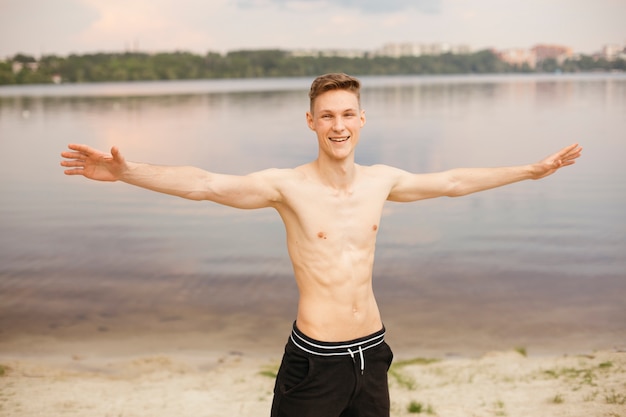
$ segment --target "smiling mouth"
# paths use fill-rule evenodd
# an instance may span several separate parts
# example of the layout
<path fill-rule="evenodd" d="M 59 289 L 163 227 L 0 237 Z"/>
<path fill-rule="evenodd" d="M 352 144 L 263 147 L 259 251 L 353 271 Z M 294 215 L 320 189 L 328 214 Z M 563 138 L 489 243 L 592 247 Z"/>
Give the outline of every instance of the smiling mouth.
<path fill-rule="evenodd" d="M 349 137 L 351 136 L 346 136 L 348 137 L 343 137 L 335 138 L 329 137 L 329 140 L 336 143 L 344 142 L 351 138 Z"/>

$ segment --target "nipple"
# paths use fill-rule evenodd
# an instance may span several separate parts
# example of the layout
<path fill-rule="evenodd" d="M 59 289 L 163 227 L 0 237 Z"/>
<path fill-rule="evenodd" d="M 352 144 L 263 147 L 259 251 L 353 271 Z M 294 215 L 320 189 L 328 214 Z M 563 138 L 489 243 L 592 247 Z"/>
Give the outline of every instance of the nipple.
<path fill-rule="evenodd" d="M 318 231 L 317 237 L 321 239 L 327 239 L 327 236 L 325 232 L 321 231 L 319 233 Z"/>

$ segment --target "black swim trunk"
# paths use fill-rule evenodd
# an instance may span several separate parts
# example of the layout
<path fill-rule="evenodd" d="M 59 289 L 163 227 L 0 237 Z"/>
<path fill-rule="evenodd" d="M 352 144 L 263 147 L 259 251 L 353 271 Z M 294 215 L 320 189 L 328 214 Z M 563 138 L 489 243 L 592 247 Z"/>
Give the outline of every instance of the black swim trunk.
<path fill-rule="evenodd" d="M 385 329 L 368 336 L 350 341 L 329 343 L 311 339 L 298 330 L 294 322 L 293 330 L 288 340 L 280 368 L 277 376 L 271 413 L 271 417 L 388 417 L 390 413 L 390 405 L 387 373 L 393 358 L 393 353 L 384 340 Z"/>

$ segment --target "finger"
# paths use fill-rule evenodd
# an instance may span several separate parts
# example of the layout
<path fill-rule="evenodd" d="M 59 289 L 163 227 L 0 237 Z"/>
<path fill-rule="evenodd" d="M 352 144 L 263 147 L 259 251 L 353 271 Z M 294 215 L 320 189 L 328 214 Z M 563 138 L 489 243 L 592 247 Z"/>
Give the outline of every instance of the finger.
<path fill-rule="evenodd" d="M 86 145 L 78 144 L 70 144 L 69 143 L 68 148 L 74 150 L 76 155 L 79 155 L 79 158 L 89 158 L 99 153 L 94 149 Z"/>
<path fill-rule="evenodd" d="M 81 159 L 85 157 L 85 155 L 81 153 L 77 152 L 69 152 L 65 151 L 61 153 L 61 155 L 63 158 L 72 159 Z"/>
<path fill-rule="evenodd" d="M 569 159 L 575 159 L 580 157 L 581 155 L 582 148 L 578 148 L 566 155 L 566 158 Z"/>
<path fill-rule="evenodd" d="M 76 168 L 72 169 L 64 170 L 64 174 L 67 175 L 82 175 L 84 174 L 84 170 L 80 168 Z"/>
<path fill-rule="evenodd" d="M 70 161 L 61 161 L 61 166 L 68 167 L 84 167 L 84 162 L 76 160 L 72 160 Z"/>
<path fill-rule="evenodd" d="M 68 148 L 72 150 L 77 151 L 83 153 L 88 153 L 93 152 L 93 149 L 86 145 L 82 144 L 68 144 Z"/>
<path fill-rule="evenodd" d="M 566 149 L 558 154 L 557 159 L 563 160 L 563 161 L 577 158 L 581 155 L 580 154 L 574 150 L 568 149 Z"/>
<path fill-rule="evenodd" d="M 582 149 L 578 144 L 573 144 L 568 150 L 567 154 L 573 156 L 577 157 L 581 155 Z"/>

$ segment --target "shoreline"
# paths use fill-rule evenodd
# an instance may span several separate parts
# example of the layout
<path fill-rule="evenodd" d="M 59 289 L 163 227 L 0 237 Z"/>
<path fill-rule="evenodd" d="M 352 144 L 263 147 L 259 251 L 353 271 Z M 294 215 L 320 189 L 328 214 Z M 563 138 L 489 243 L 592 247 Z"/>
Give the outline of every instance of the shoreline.
<path fill-rule="evenodd" d="M 0 357 L 6 353 L 17 352 L 46 355 L 72 350 L 74 346 L 100 355 L 187 351 L 238 351 L 248 354 L 281 355 L 295 316 L 289 309 L 248 308 L 236 313 L 223 311 L 201 312 L 194 308 L 174 308 L 163 306 L 149 311 L 135 313 L 99 314 L 94 310 L 79 314 L 71 311 L 58 316 L 43 314 L 28 316 L 0 308 Z M 594 351 L 610 349 L 626 351 L 626 329 L 620 327 L 618 322 L 608 325 L 592 316 L 582 319 L 566 310 L 551 314 L 545 311 L 528 311 L 521 317 L 513 310 L 494 314 L 493 310 L 472 308 L 458 303 L 453 306 L 424 305 L 410 315 L 406 308 L 385 308 L 383 314 L 387 340 L 397 357 L 411 356 L 418 352 L 423 356 L 442 358 L 450 357 L 477 358 L 492 350 L 500 351 L 523 349 L 533 356 L 589 353 Z M 458 311 L 466 308 L 471 309 L 469 314 L 458 316 Z M 263 310 L 263 315 L 255 314 Z"/>

